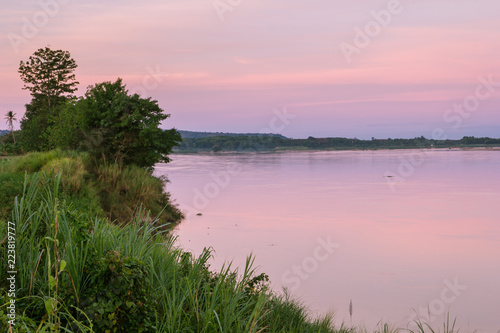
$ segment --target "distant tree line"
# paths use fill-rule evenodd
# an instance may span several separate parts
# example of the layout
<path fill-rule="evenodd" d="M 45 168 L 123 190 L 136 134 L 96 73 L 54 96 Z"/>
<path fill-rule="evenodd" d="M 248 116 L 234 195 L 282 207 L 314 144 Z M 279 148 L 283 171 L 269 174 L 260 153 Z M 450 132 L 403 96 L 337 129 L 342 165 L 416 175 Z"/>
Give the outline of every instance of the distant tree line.
<path fill-rule="evenodd" d="M 286 137 L 280 134 L 268 133 L 264 134 L 256 133 L 239 133 L 217 132 L 202 132 L 194 131 L 178 130 L 178 131 L 181 135 L 183 139 L 188 138 L 199 138 L 219 136 L 252 136 L 271 137 L 275 137 L 286 138 Z"/>
<path fill-rule="evenodd" d="M 182 143 L 174 150 L 179 152 L 200 151 L 269 151 L 283 149 L 318 149 L 322 150 L 329 149 L 392 149 L 415 148 L 444 148 L 474 146 L 485 146 L 500 145 L 500 139 L 467 137 L 467 136 L 459 140 L 438 140 L 428 139 L 423 136 L 411 139 L 380 139 L 362 140 L 355 138 L 343 138 L 339 137 L 327 138 L 319 138 L 309 137 L 306 139 L 292 139 L 279 137 L 259 136 L 212 136 L 214 137 L 192 138 L 184 138 Z"/>

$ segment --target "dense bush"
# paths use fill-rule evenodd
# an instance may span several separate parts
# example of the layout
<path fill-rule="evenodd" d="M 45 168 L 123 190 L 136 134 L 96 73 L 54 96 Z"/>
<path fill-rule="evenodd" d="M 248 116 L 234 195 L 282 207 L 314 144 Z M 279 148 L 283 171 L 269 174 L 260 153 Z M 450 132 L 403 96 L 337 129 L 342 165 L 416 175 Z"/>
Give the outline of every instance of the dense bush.
<path fill-rule="evenodd" d="M 122 257 L 119 251 L 109 251 L 105 258 L 98 258 L 89 264 L 90 268 L 87 272 L 89 282 L 81 301 L 79 305 L 93 323 L 96 331 L 125 332 L 155 332 L 155 316 L 154 311 L 156 307 L 155 300 L 151 295 L 152 290 L 148 278 L 148 272 L 145 265 L 136 258 Z"/>
<path fill-rule="evenodd" d="M 132 165 L 126 167 L 122 167 L 116 164 L 109 165 L 100 165 L 96 171 L 96 187 L 98 190 L 102 207 L 108 213 L 108 217 L 112 220 L 125 221 L 130 218 L 137 209 L 142 206 L 146 207 L 154 214 L 161 214 L 163 222 L 175 223 L 181 219 L 182 215 L 170 202 L 170 195 L 163 190 L 166 179 L 153 177 L 151 171 Z"/>
<path fill-rule="evenodd" d="M 22 193 L 23 186 L 24 180 L 24 174 L 20 173 L 12 172 L 5 173 L 0 171 L 0 189 L 1 187 L 0 196 L 0 220 L 3 220 L 10 216 L 11 211 L 14 203 L 14 198 Z"/>
<path fill-rule="evenodd" d="M 14 141 L 14 136 L 19 139 L 19 131 L 13 131 L 12 136 L 9 132 L 9 134 L 0 134 L 0 156 L 17 155 L 22 153 L 22 149 L 20 145 L 21 144 L 16 144 Z"/>

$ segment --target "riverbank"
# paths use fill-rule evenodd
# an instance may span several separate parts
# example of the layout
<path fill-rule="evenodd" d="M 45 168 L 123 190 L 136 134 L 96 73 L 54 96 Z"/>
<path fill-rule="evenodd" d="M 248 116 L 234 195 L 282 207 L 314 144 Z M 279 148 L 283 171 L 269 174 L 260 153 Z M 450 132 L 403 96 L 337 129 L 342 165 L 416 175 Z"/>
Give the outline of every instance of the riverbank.
<path fill-rule="evenodd" d="M 24 181 L 25 173 L 43 172 L 49 174 L 62 173 L 61 189 L 65 199 L 77 208 L 88 212 L 102 218 L 106 218 L 119 224 L 123 224 L 132 219 L 134 215 L 141 207 L 151 212 L 152 216 L 158 216 L 162 223 L 174 225 L 180 222 L 184 216 L 170 201 L 170 195 L 164 191 L 165 179 L 153 177 L 150 171 L 134 166 L 121 166 L 114 164 L 95 163 L 86 153 L 70 151 L 54 150 L 47 152 L 36 152 L 23 155 L 0 159 L 0 184 L 2 191 L 0 198 L 0 219 L 4 220 L 10 217 L 10 211 L 14 202 L 14 197 L 22 195 L 22 185 Z"/>
<path fill-rule="evenodd" d="M 240 135 L 238 136 L 215 136 L 196 138 L 183 138 L 183 142 L 173 150 L 177 152 L 202 152 L 211 151 L 215 152 L 228 151 L 248 152 L 257 151 L 308 150 L 369 150 L 392 149 L 415 149 L 450 148 L 500 147 L 500 139 L 490 138 L 485 138 L 465 137 L 459 140 L 438 140 L 421 137 L 410 139 L 380 139 L 362 140 L 355 138 L 318 138 L 310 137 L 306 139 L 293 139 L 281 137 Z"/>

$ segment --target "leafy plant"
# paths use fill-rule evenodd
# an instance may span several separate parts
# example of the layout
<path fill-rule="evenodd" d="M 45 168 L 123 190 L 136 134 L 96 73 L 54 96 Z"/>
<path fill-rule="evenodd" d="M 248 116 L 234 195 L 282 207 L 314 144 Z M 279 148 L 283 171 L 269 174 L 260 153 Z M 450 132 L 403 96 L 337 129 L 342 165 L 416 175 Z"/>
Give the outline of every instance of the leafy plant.
<path fill-rule="evenodd" d="M 89 281 L 85 292 L 82 296 L 81 308 L 90 318 L 98 331 L 119 332 L 151 332 L 155 330 L 154 299 L 151 295 L 147 271 L 144 264 L 135 258 L 122 257 L 119 251 L 109 251 L 105 258 L 93 262 L 87 271 Z"/>

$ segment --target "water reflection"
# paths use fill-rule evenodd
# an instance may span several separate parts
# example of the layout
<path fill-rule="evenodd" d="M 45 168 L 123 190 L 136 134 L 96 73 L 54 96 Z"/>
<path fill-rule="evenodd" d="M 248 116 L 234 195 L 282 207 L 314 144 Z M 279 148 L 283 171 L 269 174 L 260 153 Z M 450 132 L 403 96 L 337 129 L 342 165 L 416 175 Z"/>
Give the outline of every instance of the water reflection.
<path fill-rule="evenodd" d="M 382 318 L 404 327 L 412 311 L 431 305 L 437 318 L 433 324 L 440 327 L 444 314 L 441 305 L 449 307 L 463 328 L 481 329 L 485 332 L 498 330 L 500 307 L 500 176 L 500 151 L 433 150 L 424 152 L 418 151 L 292 152 L 269 154 L 174 155 L 171 164 L 157 165 L 156 173 L 167 175 L 170 181 L 167 188 L 188 217 L 177 230 L 180 245 L 198 254 L 209 245 L 217 252 L 212 267 L 219 267 L 224 260 L 232 260 L 240 266 L 250 252 L 255 254 L 262 271 L 268 273 L 276 290 L 284 286 L 294 289 L 293 294 L 302 299 L 316 313 L 336 309 L 336 320 L 349 322 L 348 306 L 351 298 L 354 306 L 353 323 L 363 322 L 371 328 Z M 325 260 L 314 259 L 319 239 L 328 237 L 340 246 Z M 409 160 L 411 156 L 421 156 L 421 162 L 397 181 L 384 176 L 389 172 L 396 175 L 404 160 Z M 450 293 L 447 284 L 456 280 L 467 287 L 457 295 Z M 455 297 L 449 304 L 441 299 L 443 293 L 448 301 Z M 236 171 L 228 173 L 228 164 Z"/>

